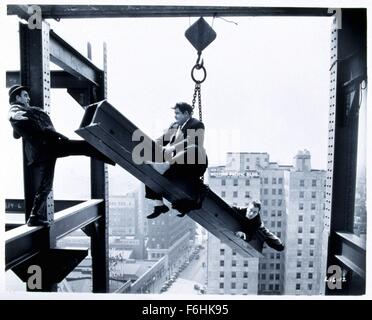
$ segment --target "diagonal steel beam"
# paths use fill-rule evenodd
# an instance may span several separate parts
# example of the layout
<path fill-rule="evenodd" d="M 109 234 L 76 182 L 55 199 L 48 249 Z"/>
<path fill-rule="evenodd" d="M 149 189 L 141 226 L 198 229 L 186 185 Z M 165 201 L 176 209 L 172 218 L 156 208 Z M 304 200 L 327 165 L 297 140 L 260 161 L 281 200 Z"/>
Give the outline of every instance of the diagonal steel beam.
<path fill-rule="evenodd" d="M 168 201 L 173 202 L 182 199 L 192 199 L 192 190 L 187 190 L 182 182 L 176 181 L 170 181 L 158 173 L 148 165 L 143 164 L 139 165 L 135 164 L 132 159 L 132 154 L 133 148 L 137 146 L 138 142 L 132 140 L 132 135 L 135 130 L 139 130 L 134 124 L 127 119 L 106 101 L 102 101 L 87 108 L 80 128 L 76 132 L 88 142 L 103 153 L 121 166 L 156 192 L 161 192 Z M 262 244 L 257 240 L 248 243 L 235 236 L 235 231 L 244 230 L 242 226 L 243 220 L 233 209 L 214 193 L 209 189 L 203 202 L 202 209 L 191 211 L 188 215 L 197 222 L 228 245 L 237 250 L 239 253 L 255 257 L 261 257 Z M 143 143 L 148 148 L 160 148 L 151 139 L 144 134 L 141 134 L 144 138 Z"/>
<path fill-rule="evenodd" d="M 88 81 L 96 86 L 100 86 L 103 78 L 103 71 L 94 65 L 89 59 L 85 57 L 60 37 L 52 30 L 50 32 L 50 60 L 64 70 L 68 72 L 79 79 L 84 79 Z"/>
<path fill-rule="evenodd" d="M 100 217 L 98 213 L 99 206 L 103 203 L 101 199 L 93 199 L 95 200 L 90 200 L 56 213 L 55 215 L 54 222 L 50 229 L 41 227 L 29 227 L 26 225 L 10 230 L 5 233 L 5 247 L 6 269 L 7 270 L 37 254 L 42 250 L 49 250 L 49 236 L 59 239 L 78 229 L 79 229 L 99 219 Z"/>

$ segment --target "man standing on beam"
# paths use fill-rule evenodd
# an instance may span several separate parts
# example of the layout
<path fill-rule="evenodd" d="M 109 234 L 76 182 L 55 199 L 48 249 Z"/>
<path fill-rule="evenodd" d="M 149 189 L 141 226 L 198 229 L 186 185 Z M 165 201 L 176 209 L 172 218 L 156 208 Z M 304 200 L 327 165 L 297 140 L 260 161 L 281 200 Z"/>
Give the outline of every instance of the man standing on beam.
<path fill-rule="evenodd" d="M 42 108 L 30 106 L 29 88 L 21 85 L 13 85 L 9 91 L 9 98 L 10 108 L 8 117 L 13 129 L 13 135 L 15 139 L 24 138 L 25 153 L 27 165 L 38 176 L 38 184 L 31 211 L 30 216 L 27 222 L 28 226 L 49 226 L 51 223 L 46 215 L 45 205 L 47 198 L 53 187 L 54 171 L 57 158 L 75 155 L 85 155 L 110 164 L 115 165 L 113 162 L 85 141 L 73 140 L 56 131 L 48 114 Z"/>

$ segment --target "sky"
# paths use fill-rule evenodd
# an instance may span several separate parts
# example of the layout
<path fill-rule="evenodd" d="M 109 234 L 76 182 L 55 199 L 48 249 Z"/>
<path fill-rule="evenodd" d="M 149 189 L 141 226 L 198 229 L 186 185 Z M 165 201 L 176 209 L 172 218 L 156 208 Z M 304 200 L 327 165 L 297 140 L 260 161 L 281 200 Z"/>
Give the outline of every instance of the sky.
<path fill-rule="evenodd" d="M 326 169 L 329 88 L 330 34 L 332 18 L 243 17 L 231 17 L 227 19 L 205 17 L 217 34 L 217 39 L 203 51 L 204 64 L 207 70 L 207 79 L 202 85 L 203 121 L 206 127 L 206 146 L 211 166 L 225 164 L 226 152 L 269 152 L 271 161 L 291 165 L 297 151 L 306 149 L 311 152 L 313 169 Z M 189 73 L 196 61 L 196 51 L 184 36 L 186 30 L 197 18 L 133 18 L 129 19 L 99 19 L 48 21 L 54 31 L 82 53 L 86 54 L 87 41 L 91 42 L 93 49 L 93 61 L 102 69 L 102 44 L 106 41 L 108 49 L 108 101 L 146 133 L 156 139 L 174 120 L 172 107 L 179 101 L 191 102 L 194 85 Z M 64 198 L 89 197 L 89 160 L 83 157 L 58 160 L 54 189 L 55 197 Z M 51 90 L 51 117 L 57 130 L 71 138 L 81 139 L 73 132 L 79 127 L 84 110 L 63 90 Z M 2 160 L 6 167 L 18 169 L 6 171 L 6 197 L 22 197 L 22 183 L 21 142 L 11 137 L 11 129 L 5 114 L 1 119 L 2 139 L 8 152 Z M 7 47 L 4 51 L 6 70 L 19 70 L 18 18 L 6 17 L 5 22 L 8 29 Z M 110 169 L 110 189 L 113 194 L 122 194 L 131 190 L 137 183 L 124 170 L 117 166 Z M 7 101 L 7 90 L 1 88 L 2 101 Z"/>

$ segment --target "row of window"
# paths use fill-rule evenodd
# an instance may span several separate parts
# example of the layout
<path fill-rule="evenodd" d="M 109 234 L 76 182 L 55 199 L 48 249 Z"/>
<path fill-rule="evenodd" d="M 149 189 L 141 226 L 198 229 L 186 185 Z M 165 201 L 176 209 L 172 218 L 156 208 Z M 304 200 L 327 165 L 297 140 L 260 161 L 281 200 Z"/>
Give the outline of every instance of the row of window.
<path fill-rule="evenodd" d="M 282 199 L 272 199 L 271 202 L 271 206 L 281 206 L 283 202 L 282 203 Z M 263 205 L 266 206 L 269 204 L 268 199 L 264 199 L 262 202 Z"/>
<path fill-rule="evenodd" d="M 237 265 L 237 260 L 232 260 L 231 266 L 234 267 L 238 266 Z M 220 265 L 221 267 L 225 266 L 225 264 L 224 260 L 220 260 Z M 248 267 L 248 261 L 244 260 L 244 264 L 243 262 L 244 267 Z"/>
<path fill-rule="evenodd" d="M 275 288 L 275 291 L 279 291 L 279 284 L 274 284 L 276 285 L 271 284 L 270 283 L 267 287 L 269 291 L 273 291 Z M 264 292 L 265 290 L 266 292 L 266 286 L 265 284 L 261 284 L 260 287 L 260 291 Z"/>
<path fill-rule="evenodd" d="M 296 290 L 301 290 L 301 284 L 297 283 L 296 286 Z M 308 290 L 312 290 L 312 284 L 307 284 L 307 288 Z"/>
<path fill-rule="evenodd" d="M 299 249 L 298 251 L 297 249 L 297 256 L 302 256 L 303 251 Z M 309 255 L 312 256 L 314 256 L 314 250 L 312 249 L 309 250 Z"/>
<path fill-rule="evenodd" d="M 233 186 L 238 186 L 239 179 L 233 179 Z M 226 179 L 221 179 L 221 184 L 222 186 L 226 186 Z M 245 184 L 246 186 L 250 186 L 251 184 L 250 185 L 250 181 L 249 179 L 245 179 Z"/>
<path fill-rule="evenodd" d="M 298 217 L 298 221 L 301 222 L 303 222 L 303 215 L 299 215 Z M 311 215 L 311 218 L 310 218 L 313 223 L 315 220 L 315 215 Z"/>
<path fill-rule="evenodd" d="M 299 182 L 299 186 L 301 187 L 305 187 L 305 179 L 300 179 Z M 317 185 L 317 181 L 316 179 L 312 179 L 311 181 L 311 185 L 312 187 L 316 187 Z"/>
<path fill-rule="evenodd" d="M 297 272 L 296 275 L 296 279 L 301 279 L 302 274 L 299 272 Z M 309 279 L 313 279 L 313 272 L 312 274 L 311 272 L 307 274 L 307 278 Z"/>
<path fill-rule="evenodd" d="M 275 177 L 271 179 L 271 183 L 274 184 L 282 184 L 283 182 L 283 178 L 275 178 Z M 269 183 L 269 179 L 270 178 L 266 177 L 264 178 L 263 179 L 263 184 L 267 184 Z"/>
<path fill-rule="evenodd" d="M 315 191 L 311 191 L 311 197 L 312 199 L 316 199 L 317 192 Z M 304 198 L 305 196 L 305 191 L 299 191 L 299 198 Z"/>
<path fill-rule="evenodd" d="M 313 261 L 309 261 L 308 263 L 308 267 L 311 268 L 315 267 L 314 266 L 314 262 Z M 302 266 L 302 261 L 297 261 L 297 268 L 301 268 Z"/>
<path fill-rule="evenodd" d="M 242 288 L 243 289 L 248 289 L 248 283 L 244 282 L 243 281 Z M 231 282 L 231 289 L 237 289 L 237 287 L 235 282 Z M 222 289 L 224 289 L 224 283 L 222 282 L 220 282 L 219 288 Z"/>
<path fill-rule="evenodd" d="M 315 228 L 316 227 L 312 226 L 310 228 L 310 233 L 315 233 Z M 298 233 L 303 233 L 303 227 L 301 226 L 299 227 L 298 228 Z"/>
<path fill-rule="evenodd" d="M 315 203 L 311 203 L 310 209 L 312 210 L 316 210 L 316 205 Z M 299 210 L 304 210 L 304 203 L 299 203 L 299 208 L 298 206 Z"/>
<path fill-rule="evenodd" d="M 276 216 L 281 217 L 282 215 L 282 210 L 277 210 L 273 209 L 275 210 L 271 210 L 271 216 L 274 217 Z M 262 215 L 263 217 L 267 217 L 268 213 L 268 210 L 262 210 Z"/>
<path fill-rule="evenodd" d="M 231 278 L 236 278 L 237 273 L 234 271 L 232 271 L 231 274 Z M 224 271 L 220 271 L 220 278 L 224 278 L 225 277 L 225 273 Z M 243 272 L 243 278 L 248 278 L 248 272 Z"/>
<path fill-rule="evenodd" d="M 269 274 L 269 280 L 274 280 L 274 276 L 275 278 L 275 280 L 280 280 L 280 274 Z M 261 279 L 264 280 L 266 280 L 266 274 L 264 273 L 261 274 Z"/>
<path fill-rule="evenodd" d="M 283 193 L 283 189 L 271 189 L 271 194 L 274 195 L 282 195 Z M 268 195 L 269 193 L 269 189 L 266 188 L 262 189 L 263 196 L 264 195 Z"/>
<path fill-rule="evenodd" d="M 314 245 L 315 243 L 315 239 L 311 238 L 309 241 L 310 246 L 311 245 Z M 299 245 L 303 244 L 303 239 L 299 238 L 301 239 L 298 239 L 298 243 Z"/>
<path fill-rule="evenodd" d="M 266 270 L 267 265 L 268 265 L 270 270 L 273 270 L 275 266 L 276 271 L 277 270 L 280 270 L 280 263 L 275 263 L 277 264 L 272 263 L 268 264 L 264 263 L 261 263 L 261 268 L 262 270 Z"/>

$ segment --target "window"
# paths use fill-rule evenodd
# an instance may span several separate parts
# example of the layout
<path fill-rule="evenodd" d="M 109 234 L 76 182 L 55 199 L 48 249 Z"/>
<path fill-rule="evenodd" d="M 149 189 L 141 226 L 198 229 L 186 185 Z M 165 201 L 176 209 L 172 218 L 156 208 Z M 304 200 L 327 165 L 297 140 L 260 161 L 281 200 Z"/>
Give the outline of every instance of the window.
<path fill-rule="evenodd" d="M 282 216 L 282 210 L 278 210 L 277 212 L 277 216 Z"/>
<path fill-rule="evenodd" d="M 266 270 L 266 263 L 264 263 L 261 265 L 262 269 L 262 270 Z"/>
<path fill-rule="evenodd" d="M 278 178 L 278 184 L 282 184 L 283 182 L 283 178 Z"/>
<path fill-rule="evenodd" d="M 267 205 L 266 206 L 268 205 L 268 200 L 266 199 L 263 200 L 263 205 Z"/>
<path fill-rule="evenodd" d="M 262 212 L 264 217 L 268 216 L 267 215 L 267 210 L 263 210 Z"/>
<path fill-rule="evenodd" d="M 302 256 L 302 251 L 301 250 L 297 250 L 297 256 Z"/>
<path fill-rule="evenodd" d="M 278 201 L 277 205 L 280 206 L 282 205 L 282 200 L 280 199 L 278 199 Z"/>
<path fill-rule="evenodd" d="M 220 249 L 220 255 L 224 255 L 225 251 L 225 249 Z"/>
<path fill-rule="evenodd" d="M 237 283 L 233 282 L 231 284 L 231 289 L 235 289 L 236 288 L 236 284 Z"/>
<path fill-rule="evenodd" d="M 231 278 L 236 278 L 236 273 L 234 270 L 231 274 Z"/>
<path fill-rule="evenodd" d="M 270 280 L 274 280 L 274 274 L 270 274 L 269 277 Z"/>
<path fill-rule="evenodd" d="M 310 245 L 314 245 L 315 241 L 315 239 L 310 239 Z"/>
<path fill-rule="evenodd" d="M 276 178 L 272 178 L 272 184 L 276 184 L 277 183 L 277 179 Z"/>
<path fill-rule="evenodd" d="M 243 278 L 248 278 L 248 272 L 244 272 L 243 274 Z"/>
<path fill-rule="evenodd" d="M 317 180 L 316 179 L 312 179 L 312 187 L 316 187 L 317 185 Z"/>
<path fill-rule="evenodd" d="M 274 259 L 275 258 L 275 254 L 274 253 L 270 253 L 270 259 Z"/>
<path fill-rule="evenodd" d="M 308 284 L 308 290 L 312 290 L 312 284 Z"/>
<path fill-rule="evenodd" d="M 311 221 L 314 222 L 315 220 L 315 215 L 311 215 Z"/>
<path fill-rule="evenodd" d="M 232 266 L 235 267 L 236 265 L 236 260 L 232 260 Z"/>
<path fill-rule="evenodd" d="M 275 280 L 280 280 L 280 275 L 279 274 L 275 274 Z"/>
<path fill-rule="evenodd" d="M 316 192 L 313 191 L 311 194 L 312 199 L 316 199 Z"/>
<path fill-rule="evenodd" d="M 304 198 L 304 191 L 300 191 L 299 194 L 299 198 Z"/>
<path fill-rule="evenodd" d="M 276 253 L 276 258 L 279 259 L 280 259 L 280 253 Z"/>
<path fill-rule="evenodd" d="M 249 191 L 245 191 L 245 198 L 250 198 L 250 192 Z"/>
<path fill-rule="evenodd" d="M 221 267 L 224 266 L 224 261 L 222 260 L 220 260 L 220 265 Z"/>
<path fill-rule="evenodd" d="M 233 182 L 233 186 L 238 186 L 238 179 L 234 179 Z"/>
<path fill-rule="evenodd" d="M 272 195 L 276 195 L 276 189 L 272 189 Z"/>
<path fill-rule="evenodd" d="M 272 199 L 272 206 L 275 206 L 276 204 L 276 200 L 274 199 Z"/>
<path fill-rule="evenodd" d="M 275 221 L 271 221 L 271 228 L 274 228 L 275 226 Z"/>
<path fill-rule="evenodd" d="M 248 186 L 250 185 L 250 180 L 248 179 L 245 180 L 245 185 Z"/>
<path fill-rule="evenodd" d="M 303 210 L 304 208 L 304 207 L 303 203 L 299 203 L 299 210 Z"/>
<path fill-rule="evenodd" d="M 224 283 L 222 282 L 220 282 L 219 288 L 222 289 L 224 288 Z"/>
<path fill-rule="evenodd" d="M 262 273 L 264 274 L 261 274 L 261 278 L 262 280 L 266 280 L 266 274 Z"/>
<path fill-rule="evenodd" d="M 266 187 L 263 191 L 264 195 L 267 195 L 268 193 L 268 189 Z"/>
<path fill-rule="evenodd" d="M 301 245 L 302 243 L 302 239 L 298 239 L 298 244 Z"/>
<path fill-rule="evenodd" d="M 313 279 L 313 273 L 308 273 L 308 279 Z"/>
<path fill-rule="evenodd" d="M 282 195 L 283 194 L 282 190 L 283 191 L 282 189 L 278 189 L 278 195 Z"/>
<path fill-rule="evenodd" d="M 248 260 L 244 260 L 244 267 L 248 267 Z"/>
<path fill-rule="evenodd" d="M 236 191 L 233 192 L 233 197 L 236 198 L 238 197 L 238 192 Z"/>
<path fill-rule="evenodd" d="M 296 284 L 296 290 L 300 290 L 301 287 L 300 284 Z"/>
<path fill-rule="evenodd" d="M 221 180 L 221 185 L 224 186 L 226 185 L 226 180 L 224 179 Z"/>
<path fill-rule="evenodd" d="M 311 210 L 315 210 L 316 208 L 316 207 L 315 203 L 312 203 L 311 206 Z"/>
<path fill-rule="evenodd" d="M 276 270 L 280 270 L 280 263 L 277 263 L 276 266 Z"/>
<path fill-rule="evenodd" d="M 270 270 L 274 270 L 274 263 L 270 263 Z"/>
<path fill-rule="evenodd" d="M 263 291 L 267 290 L 266 289 L 266 285 L 265 284 L 261 284 L 260 286 L 260 290 Z"/>
<path fill-rule="evenodd" d="M 315 231 L 315 227 L 310 227 L 310 233 L 314 233 Z"/>
<path fill-rule="evenodd" d="M 269 290 L 272 291 L 273 289 L 273 285 L 271 283 L 269 286 Z"/>
<path fill-rule="evenodd" d="M 301 179 L 300 182 L 300 187 L 304 187 L 305 185 L 305 180 Z"/>
<path fill-rule="evenodd" d="M 224 272 L 222 270 L 220 273 L 220 278 L 224 278 Z"/>
<path fill-rule="evenodd" d="M 312 268 L 313 266 L 313 261 L 309 261 L 309 268 Z"/>
<path fill-rule="evenodd" d="M 301 279 L 301 273 L 296 273 L 296 279 Z"/>
<path fill-rule="evenodd" d="M 279 285 L 277 284 L 275 284 L 275 291 L 279 291 Z"/>
<path fill-rule="evenodd" d="M 268 178 L 264 178 L 264 184 L 268 184 Z"/>
<path fill-rule="evenodd" d="M 297 268 L 301 268 L 302 263 L 300 262 L 302 261 L 297 261 Z"/>
<path fill-rule="evenodd" d="M 302 227 L 298 227 L 298 233 L 302 233 L 303 232 L 303 228 Z"/>
<path fill-rule="evenodd" d="M 248 284 L 244 282 L 243 285 L 243 289 L 248 289 Z"/>
<path fill-rule="evenodd" d="M 281 221 L 278 221 L 277 223 L 277 227 L 281 227 Z"/>
<path fill-rule="evenodd" d="M 236 255 L 236 250 L 234 248 L 232 251 L 232 255 Z"/>
<path fill-rule="evenodd" d="M 226 197 L 226 192 L 224 191 L 221 192 L 221 197 L 224 197 L 222 198 Z"/>
<path fill-rule="evenodd" d="M 301 222 L 303 221 L 303 215 L 299 215 L 298 217 L 298 221 Z"/>
<path fill-rule="evenodd" d="M 272 210 L 271 212 L 271 216 L 274 217 L 275 217 L 276 213 L 276 210 Z"/>
<path fill-rule="evenodd" d="M 281 232 L 276 232 L 276 235 L 279 239 L 281 236 Z"/>
<path fill-rule="evenodd" d="M 309 253 L 311 255 L 309 256 L 314 256 L 314 250 L 311 249 Z"/>

